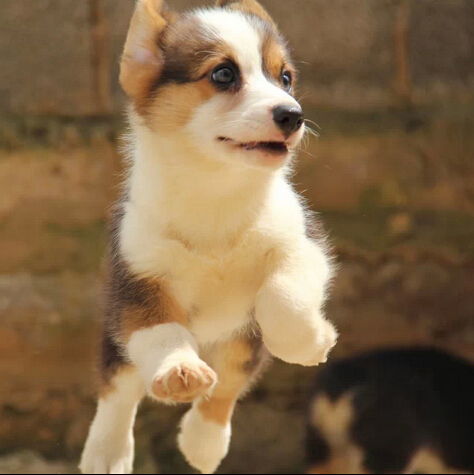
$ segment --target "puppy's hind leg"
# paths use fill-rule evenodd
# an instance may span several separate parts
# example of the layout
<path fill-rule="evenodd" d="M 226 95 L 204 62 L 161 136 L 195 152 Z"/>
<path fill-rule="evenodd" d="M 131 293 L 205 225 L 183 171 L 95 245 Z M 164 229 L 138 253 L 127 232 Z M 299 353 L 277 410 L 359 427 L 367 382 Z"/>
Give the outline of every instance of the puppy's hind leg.
<path fill-rule="evenodd" d="M 218 382 L 210 398 L 202 398 L 196 401 L 193 406 L 184 417 L 181 424 L 181 432 L 178 438 L 179 447 L 189 464 L 203 473 L 212 473 L 216 471 L 221 462 L 227 454 L 229 448 L 231 435 L 231 420 L 235 406 L 239 398 L 247 389 L 258 374 L 266 355 L 263 345 L 259 338 L 248 338 L 242 337 L 219 345 L 211 352 L 210 361 L 218 375 Z"/>
<path fill-rule="evenodd" d="M 145 392 L 144 384 L 136 368 L 119 361 L 115 361 L 113 366 L 107 369 L 112 373 L 107 375 L 102 383 L 96 414 L 89 431 L 88 437 L 83 452 L 79 468 L 83 474 L 127 474 L 132 473 L 134 456 L 134 442 L 133 429 L 137 408 Z"/>

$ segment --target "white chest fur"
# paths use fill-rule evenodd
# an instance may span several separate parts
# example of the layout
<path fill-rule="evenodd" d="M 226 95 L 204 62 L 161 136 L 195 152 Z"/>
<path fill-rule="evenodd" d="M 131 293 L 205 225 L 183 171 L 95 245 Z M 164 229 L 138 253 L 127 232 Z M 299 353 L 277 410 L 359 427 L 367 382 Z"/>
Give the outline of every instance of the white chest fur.
<path fill-rule="evenodd" d="M 228 166 L 194 164 L 193 157 L 179 158 L 181 166 L 176 166 L 176 152 L 168 149 L 170 143 L 151 144 L 147 147 L 140 146 L 135 152 L 129 183 L 129 196 L 120 233 L 121 252 L 134 273 L 143 277 L 164 278 L 177 301 L 189 315 L 192 330 L 201 345 L 225 338 L 242 328 L 249 322 L 256 297 L 265 277 L 269 256 L 304 232 L 304 214 L 295 194 L 286 181 L 283 173 L 273 173 L 250 169 L 234 171 Z M 151 150 L 160 150 L 163 155 L 157 157 Z M 140 141 L 143 146 L 149 139 L 149 135 Z M 174 161 L 166 162 L 171 155 Z"/>
<path fill-rule="evenodd" d="M 265 274 L 269 244 L 268 240 L 258 231 L 248 232 L 234 245 L 226 249 L 221 249 L 211 253 L 191 249 L 178 239 L 167 239 L 153 233 L 149 226 L 151 221 L 146 222 L 138 217 L 129 207 L 122 231 L 122 246 L 127 260 L 134 271 L 146 276 L 164 278 L 173 295 L 188 314 L 192 331 L 201 344 L 210 343 L 227 337 L 248 324 L 257 293 L 262 284 Z M 139 230 L 132 222 L 137 222 L 148 229 Z"/>
<path fill-rule="evenodd" d="M 174 253 L 174 262 L 179 264 L 170 269 L 168 281 L 173 293 L 188 312 L 190 319 L 191 329 L 200 343 L 209 343 L 226 337 L 245 326 L 249 321 L 256 296 L 264 278 L 265 260 L 265 253 L 257 241 L 253 239 L 219 255 L 213 256 L 205 256 L 176 249 Z"/>

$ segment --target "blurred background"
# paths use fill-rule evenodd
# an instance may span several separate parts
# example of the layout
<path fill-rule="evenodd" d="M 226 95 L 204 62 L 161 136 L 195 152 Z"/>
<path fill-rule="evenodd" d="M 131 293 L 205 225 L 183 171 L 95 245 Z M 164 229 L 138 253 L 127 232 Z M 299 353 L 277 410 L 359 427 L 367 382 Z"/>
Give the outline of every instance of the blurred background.
<path fill-rule="evenodd" d="M 321 138 L 312 138 L 300 156 L 295 182 L 327 225 L 341 267 L 327 312 L 340 329 L 341 338 L 333 358 L 380 346 L 433 344 L 474 360 L 474 1 L 468 0 L 262 0 L 289 38 L 302 76 L 299 94 Z M 95 406 L 94 367 L 107 210 L 118 189 L 121 166 L 119 137 L 124 127 L 124 100 L 117 82 L 118 62 L 133 4 L 133 0 L 0 0 L 0 473 L 66 473 L 74 470 Z M 241 403 L 235 418 L 235 436 L 230 454 L 221 468 L 221 473 L 291 473 L 303 470 L 303 410 L 313 370 L 275 363 L 256 389 Z M 183 410 L 144 404 L 137 423 L 138 451 L 137 472 L 190 473 L 174 446 L 177 422 Z M 169 3 L 180 9 L 202 5 L 202 1 L 174 0 Z"/>

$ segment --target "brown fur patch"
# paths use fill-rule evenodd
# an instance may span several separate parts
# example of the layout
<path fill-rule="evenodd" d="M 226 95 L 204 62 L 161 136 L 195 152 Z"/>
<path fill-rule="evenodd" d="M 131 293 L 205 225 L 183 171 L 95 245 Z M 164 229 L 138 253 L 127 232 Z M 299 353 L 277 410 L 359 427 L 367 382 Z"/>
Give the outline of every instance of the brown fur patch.
<path fill-rule="evenodd" d="M 122 374 L 133 369 L 130 365 L 124 365 L 117 368 L 115 372 L 107 380 L 103 380 L 100 386 L 99 391 L 99 399 L 105 399 L 110 394 L 115 391 L 115 387 L 114 380 Z"/>
<path fill-rule="evenodd" d="M 221 398 L 215 397 L 210 398 L 212 399 L 202 401 L 199 406 L 199 409 L 203 417 L 208 420 L 216 423 L 220 425 L 225 425 L 229 422 L 231 418 L 237 401 L 236 397 Z"/>
<path fill-rule="evenodd" d="M 268 355 L 259 336 L 255 337 L 242 337 L 217 345 L 210 355 L 211 363 L 219 378 L 218 383 L 210 399 L 202 401 L 199 405 L 199 409 L 204 417 L 219 424 L 224 425 L 228 423 L 232 416 L 235 405 L 240 396 L 246 392 L 263 368 L 264 362 L 268 360 Z"/>
<path fill-rule="evenodd" d="M 232 52 L 217 36 L 213 36 L 210 31 L 198 18 L 185 15 L 167 27 L 160 39 L 159 44 L 164 60 L 161 70 L 155 75 L 153 80 L 142 93 L 143 100 L 137 111 L 148 118 L 159 121 L 160 126 L 172 130 L 185 124 L 192 112 L 199 105 L 213 96 L 218 91 L 209 81 L 209 74 L 216 66 L 225 61 L 233 61 Z"/>
<path fill-rule="evenodd" d="M 254 15 L 260 18 L 269 24 L 274 26 L 275 24 L 272 18 L 266 10 L 258 1 L 254 0 L 217 0 L 217 6 L 225 7 L 236 10 L 246 13 Z"/>
<path fill-rule="evenodd" d="M 163 131 L 172 132 L 183 126 L 188 122 L 198 106 L 210 99 L 216 92 L 215 88 L 205 78 L 197 82 L 182 84 L 171 83 L 161 87 L 157 92 L 156 97 L 148 103 L 146 114 L 151 124 L 156 124 Z"/>
<path fill-rule="evenodd" d="M 286 42 L 280 34 L 276 26 L 268 12 L 255 0 L 218 0 L 217 5 L 224 7 L 251 15 L 257 21 L 252 21 L 253 26 L 258 30 L 262 38 L 262 49 L 263 67 L 266 73 L 278 83 L 281 84 L 281 76 L 283 71 L 291 71 L 293 78 L 296 78 L 296 70 L 290 59 L 290 55 L 286 46 Z"/>
<path fill-rule="evenodd" d="M 140 0 L 130 26 L 121 65 L 121 84 L 132 101 L 136 111 L 148 120 L 159 123 L 160 127 L 174 130 L 187 122 L 195 108 L 218 92 L 215 86 L 209 80 L 210 73 L 218 64 L 228 61 L 236 63 L 231 49 L 198 18 L 189 13 L 178 16 L 170 14 L 159 0 Z M 222 6 L 234 10 L 242 11 L 249 15 L 249 20 L 260 33 L 263 39 L 264 70 L 279 84 L 284 69 L 289 69 L 294 73 L 284 43 L 266 10 L 255 0 L 244 0 L 236 2 L 221 2 Z M 237 83 L 234 93 L 240 87 Z"/>
<path fill-rule="evenodd" d="M 103 382 L 107 384 L 116 373 L 128 364 L 124 348 L 132 333 L 137 330 L 168 322 L 177 322 L 185 325 L 187 321 L 187 316 L 168 290 L 165 281 L 140 278 L 131 272 L 121 255 L 118 240 L 118 236 L 123 214 L 123 205 L 119 205 L 114 212 L 111 221 L 108 267 L 105 292 L 105 315 L 102 348 L 101 373 Z"/>
<path fill-rule="evenodd" d="M 142 279 L 141 283 L 142 291 L 148 294 L 145 302 L 141 305 L 135 305 L 124 307 L 121 318 L 121 329 L 120 336 L 124 341 L 128 341 L 132 334 L 138 330 L 151 327 L 159 324 L 175 322 L 183 325 L 187 325 L 187 319 L 185 313 L 177 302 L 167 290 L 165 282 Z"/>
<path fill-rule="evenodd" d="M 264 68 L 269 75 L 275 79 L 280 80 L 281 73 L 285 68 L 286 61 L 284 57 L 283 51 L 281 45 L 276 41 L 272 35 L 266 35 L 263 42 L 262 51 L 262 55 L 264 64 Z"/>
<path fill-rule="evenodd" d="M 193 16 L 184 16 L 168 27 L 160 40 L 160 47 L 164 51 L 165 61 L 162 75 L 156 79 L 155 88 L 169 82 L 182 83 L 199 80 L 211 67 L 208 62 L 218 64 L 219 60 L 230 59 L 232 55 L 232 51 L 198 18 Z"/>
<path fill-rule="evenodd" d="M 107 386 L 116 373 L 128 364 L 123 351 L 122 346 L 118 344 L 112 334 L 113 334 L 111 322 L 108 322 L 106 317 L 102 334 L 99 371 L 100 370 L 101 384 Z M 109 313 L 106 310 L 106 315 Z"/>
<path fill-rule="evenodd" d="M 293 89 L 295 85 L 297 76 L 296 70 L 290 60 L 289 54 L 281 39 L 272 32 L 267 31 L 264 36 L 262 46 L 263 67 L 266 73 L 278 83 L 281 84 L 281 77 L 283 72 L 288 71 L 291 73 L 293 80 Z"/>

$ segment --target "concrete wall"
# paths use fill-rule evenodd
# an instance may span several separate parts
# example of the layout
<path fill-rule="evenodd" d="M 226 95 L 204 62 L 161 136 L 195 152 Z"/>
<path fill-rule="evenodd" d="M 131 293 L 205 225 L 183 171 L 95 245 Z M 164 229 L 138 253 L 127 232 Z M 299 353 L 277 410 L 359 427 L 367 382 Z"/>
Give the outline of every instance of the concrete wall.
<path fill-rule="evenodd" d="M 474 2 L 468 0 L 262 0 L 288 36 L 303 75 L 301 91 L 307 102 L 321 107 L 363 109 L 392 106 L 406 103 L 463 102 L 472 100 L 474 81 Z M 118 62 L 134 0 L 1 0 L 0 5 L 0 113 L 78 116 L 115 113 L 121 110 L 123 99 L 117 84 Z M 203 5 L 200 0 L 172 0 L 171 4 L 179 9 Z"/>

